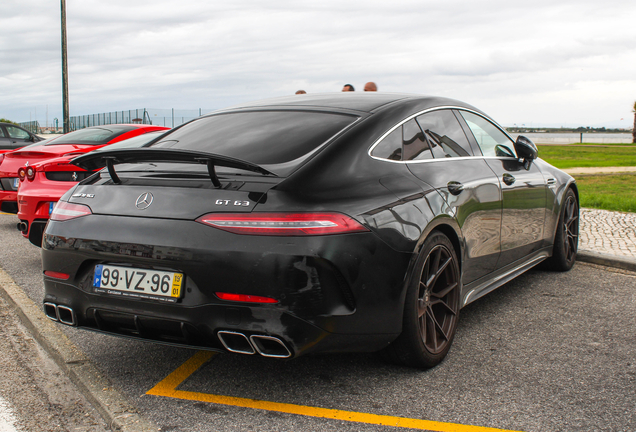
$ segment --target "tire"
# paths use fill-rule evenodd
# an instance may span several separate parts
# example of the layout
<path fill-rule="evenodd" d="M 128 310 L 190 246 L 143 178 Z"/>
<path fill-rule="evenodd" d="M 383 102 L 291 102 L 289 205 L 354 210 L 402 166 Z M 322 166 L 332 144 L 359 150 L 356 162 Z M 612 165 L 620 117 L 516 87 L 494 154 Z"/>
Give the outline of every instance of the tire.
<path fill-rule="evenodd" d="M 384 356 L 397 363 L 418 368 L 431 368 L 440 363 L 449 351 L 455 334 L 459 317 L 461 286 L 459 266 L 455 251 L 448 237 L 438 231 L 433 231 L 424 243 L 413 272 L 405 299 L 402 334 L 384 351 Z"/>
<path fill-rule="evenodd" d="M 563 272 L 571 269 L 575 262 L 578 248 L 579 226 L 579 208 L 576 196 L 572 189 L 568 189 L 565 194 L 554 241 L 552 257 L 548 258 L 545 262 L 545 267 L 550 270 Z"/>

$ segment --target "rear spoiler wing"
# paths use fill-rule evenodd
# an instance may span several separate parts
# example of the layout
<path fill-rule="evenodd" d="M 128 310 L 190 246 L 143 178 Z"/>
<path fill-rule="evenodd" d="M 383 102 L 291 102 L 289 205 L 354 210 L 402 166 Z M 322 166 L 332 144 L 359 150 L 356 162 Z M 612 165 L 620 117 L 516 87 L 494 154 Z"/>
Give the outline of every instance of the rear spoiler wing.
<path fill-rule="evenodd" d="M 221 155 L 195 151 L 175 149 L 135 148 L 130 149 L 104 150 L 91 152 L 73 159 L 70 163 L 89 171 L 93 171 L 106 167 L 113 182 L 117 184 L 122 183 L 114 169 L 114 164 L 122 164 L 142 162 L 169 163 L 180 163 L 203 164 L 207 165 L 209 174 L 213 184 L 217 188 L 221 186 L 215 171 L 215 166 L 221 166 L 255 172 L 265 175 L 277 176 L 275 174 L 256 164 L 243 160 Z"/>

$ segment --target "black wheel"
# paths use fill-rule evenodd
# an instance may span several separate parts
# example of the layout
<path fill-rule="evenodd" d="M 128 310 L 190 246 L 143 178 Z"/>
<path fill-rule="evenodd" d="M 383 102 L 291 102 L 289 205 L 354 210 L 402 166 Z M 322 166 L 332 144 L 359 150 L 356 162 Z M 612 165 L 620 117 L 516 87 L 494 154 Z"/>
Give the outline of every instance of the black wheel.
<path fill-rule="evenodd" d="M 579 226 L 579 208 L 576 196 L 572 189 L 568 189 L 564 196 L 562 208 L 556 232 L 553 248 L 553 256 L 545 261 L 548 269 L 559 271 L 567 271 L 571 269 L 575 262 L 578 248 Z"/>
<path fill-rule="evenodd" d="M 385 354 L 394 361 L 410 366 L 422 368 L 430 368 L 441 362 L 450 349 L 456 330 L 459 314 L 461 288 L 459 266 L 454 249 L 449 239 L 443 233 L 434 231 L 425 242 L 415 266 L 411 284 L 406 294 L 402 334 L 388 347 Z"/>

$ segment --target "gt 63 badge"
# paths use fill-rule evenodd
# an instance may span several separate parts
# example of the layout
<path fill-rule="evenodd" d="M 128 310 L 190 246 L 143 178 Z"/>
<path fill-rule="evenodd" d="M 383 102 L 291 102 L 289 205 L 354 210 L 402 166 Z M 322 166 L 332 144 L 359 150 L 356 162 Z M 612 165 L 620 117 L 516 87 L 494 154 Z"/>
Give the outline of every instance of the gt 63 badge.
<path fill-rule="evenodd" d="M 238 206 L 250 206 L 250 202 L 248 201 L 234 200 L 227 200 L 218 199 L 215 203 L 216 205 L 231 206 L 229 205 Z"/>

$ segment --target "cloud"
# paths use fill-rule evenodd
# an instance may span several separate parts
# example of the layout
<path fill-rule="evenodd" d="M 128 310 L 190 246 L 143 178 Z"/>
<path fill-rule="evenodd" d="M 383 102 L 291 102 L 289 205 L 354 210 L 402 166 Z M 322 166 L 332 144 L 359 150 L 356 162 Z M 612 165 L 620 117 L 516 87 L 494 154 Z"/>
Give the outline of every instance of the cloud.
<path fill-rule="evenodd" d="M 301 87 L 311 93 L 338 91 L 346 81 L 361 89 L 366 80 L 376 81 L 381 91 L 410 92 L 461 98 L 491 113 L 503 123 L 581 121 L 628 116 L 635 95 L 636 67 L 634 63 L 636 6 L 619 1 L 605 1 L 602 7 L 590 0 L 557 2 L 540 0 L 531 3 L 496 0 L 478 1 L 324 1 L 319 2 L 271 1 L 266 3 L 246 0 L 227 3 L 193 0 L 186 2 L 67 0 L 70 105 L 72 115 L 142 107 L 207 109 L 220 108 L 250 100 L 291 94 Z M 0 28 L 0 115 L 23 122 L 36 108 L 40 114 L 46 105 L 61 118 L 61 89 L 59 4 L 42 0 L 4 0 Z"/>

